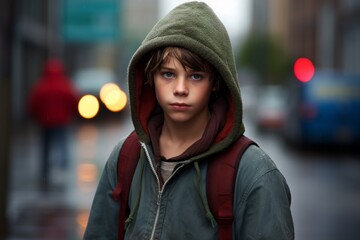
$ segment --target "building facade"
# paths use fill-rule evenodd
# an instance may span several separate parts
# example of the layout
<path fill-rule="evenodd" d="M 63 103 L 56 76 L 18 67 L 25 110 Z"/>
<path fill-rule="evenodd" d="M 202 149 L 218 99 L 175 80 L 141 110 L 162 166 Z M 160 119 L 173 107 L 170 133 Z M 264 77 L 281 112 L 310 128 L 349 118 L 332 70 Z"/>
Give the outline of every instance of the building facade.
<path fill-rule="evenodd" d="M 300 1 L 296 0 L 275 0 L 271 1 L 261 0 L 253 1 L 253 13 L 252 20 L 253 32 L 259 32 L 259 30 L 276 37 L 286 48 L 292 57 L 307 57 L 311 59 L 317 68 L 324 69 L 332 69 L 338 71 L 360 74 L 360 1 L 354 0 L 304 0 Z M 262 17 L 258 17 L 260 12 L 265 12 Z"/>

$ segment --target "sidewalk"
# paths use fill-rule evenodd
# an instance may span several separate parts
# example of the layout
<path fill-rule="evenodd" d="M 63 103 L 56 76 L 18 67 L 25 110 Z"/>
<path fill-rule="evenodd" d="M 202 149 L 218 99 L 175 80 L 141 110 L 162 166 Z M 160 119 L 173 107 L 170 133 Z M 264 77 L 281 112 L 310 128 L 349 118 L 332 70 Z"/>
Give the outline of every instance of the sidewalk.
<path fill-rule="evenodd" d="M 10 235 L 9 240 L 22 239 L 81 239 L 76 237 L 78 226 L 75 224 L 77 211 L 68 200 L 66 196 L 67 187 L 65 182 L 52 187 L 48 192 L 42 192 L 38 184 L 38 180 L 40 165 L 40 140 L 38 137 L 38 129 L 34 126 L 30 124 L 17 130 L 12 137 L 11 163 L 10 167 L 11 171 L 8 214 L 10 218 Z M 70 174 L 70 170 L 66 174 Z"/>
<path fill-rule="evenodd" d="M 119 139 L 130 131 L 130 126 L 128 120 L 122 124 L 117 120 L 98 123 L 82 122 L 72 125 L 68 137 L 70 156 L 69 167 L 65 173 L 53 166 L 51 173 L 51 186 L 48 191 L 44 191 L 37 185 L 40 166 L 40 148 L 39 129 L 35 126 L 30 124 L 14 132 L 12 141 L 10 175 L 8 214 L 10 218 L 10 236 L 7 240 L 35 239 L 40 240 L 74 240 L 81 239 L 87 223 L 88 216 L 96 186 L 108 156 Z"/>

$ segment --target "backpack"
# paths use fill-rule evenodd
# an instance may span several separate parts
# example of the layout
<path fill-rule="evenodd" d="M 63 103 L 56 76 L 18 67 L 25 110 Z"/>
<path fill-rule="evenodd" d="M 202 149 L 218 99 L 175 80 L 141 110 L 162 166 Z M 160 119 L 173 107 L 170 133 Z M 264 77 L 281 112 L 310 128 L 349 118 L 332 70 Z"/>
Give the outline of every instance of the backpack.
<path fill-rule="evenodd" d="M 207 188 L 208 200 L 210 209 L 218 224 L 218 236 L 220 240 L 232 240 L 233 205 L 232 205 L 235 180 L 238 166 L 242 155 L 247 148 L 253 144 L 257 145 L 255 142 L 243 135 L 225 151 L 216 154 L 209 162 L 207 176 Z M 128 214 L 128 199 L 133 176 L 139 159 L 140 149 L 140 145 L 138 137 L 134 130 L 126 139 L 123 144 L 118 157 L 118 180 L 113 193 L 113 199 L 120 201 L 119 222 L 119 227 L 118 240 L 124 239 L 125 227 L 125 221 Z"/>

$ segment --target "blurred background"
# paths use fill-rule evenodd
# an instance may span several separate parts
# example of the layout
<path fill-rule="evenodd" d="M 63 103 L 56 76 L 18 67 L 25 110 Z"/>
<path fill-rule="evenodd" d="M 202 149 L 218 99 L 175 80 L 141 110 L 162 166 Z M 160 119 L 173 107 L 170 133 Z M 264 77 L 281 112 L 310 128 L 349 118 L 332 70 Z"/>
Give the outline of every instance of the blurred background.
<path fill-rule="evenodd" d="M 0 4 L 0 159 L 0 239 L 81 239 L 86 225 L 94 192 L 106 160 L 116 143 L 130 132 L 132 128 L 127 100 L 126 71 L 129 59 L 153 25 L 172 8 L 185 1 L 145 0 L 2 0 Z M 335 240 L 360 239 L 360 0 L 232 0 L 214 1 L 208 0 L 209 4 L 223 21 L 229 32 L 234 50 L 243 100 L 246 135 L 254 139 L 274 160 L 288 181 L 292 194 L 292 209 L 297 240 Z M 59 167 L 60 150 L 55 147 L 50 153 L 49 185 L 45 190 L 38 180 L 41 173 L 42 139 L 42 128 L 29 113 L 28 100 L 31 91 L 43 74 L 45 62 L 53 57 L 62 60 L 66 75 L 78 93 L 78 107 L 67 127 L 66 143 L 68 154 L 68 164 L 65 170 Z"/>

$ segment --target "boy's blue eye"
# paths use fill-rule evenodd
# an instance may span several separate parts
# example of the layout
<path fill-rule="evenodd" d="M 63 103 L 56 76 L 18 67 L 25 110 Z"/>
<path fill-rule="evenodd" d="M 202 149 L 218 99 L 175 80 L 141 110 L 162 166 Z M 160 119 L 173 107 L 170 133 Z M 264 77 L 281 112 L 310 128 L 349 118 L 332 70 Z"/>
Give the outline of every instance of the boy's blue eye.
<path fill-rule="evenodd" d="M 194 80 L 200 80 L 204 77 L 200 74 L 192 74 L 191 78 Z"/>
<path fill-rule="evenodd" d="M 171 72 L 163 72 L 162 75 L 163 77 L 167 78 L 171 78 L 175 75 Z"/>

